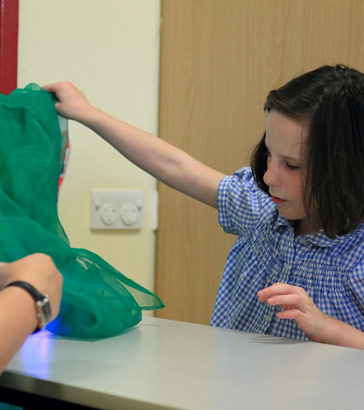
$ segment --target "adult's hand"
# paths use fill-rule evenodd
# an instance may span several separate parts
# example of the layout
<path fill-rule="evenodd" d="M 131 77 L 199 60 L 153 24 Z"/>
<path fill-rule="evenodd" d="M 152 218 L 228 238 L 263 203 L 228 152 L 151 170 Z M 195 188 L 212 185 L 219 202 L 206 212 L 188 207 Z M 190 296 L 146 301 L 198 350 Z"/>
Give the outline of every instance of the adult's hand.
<path fill-rule="evenodd" d="M 48 255 L 37 253 L 25 257 L 11 263 L 2 263 L 0 266 L 0 289 L 4 288 L 8 283 L 15 281 L 24 281 L 29 283 L 38 290 L 41 294 L 47 294 L 49 298 L 51 307 L 52 319 L 53 319 L 58 315 L 61 300 L 63 279 L 52 260 Z"/>

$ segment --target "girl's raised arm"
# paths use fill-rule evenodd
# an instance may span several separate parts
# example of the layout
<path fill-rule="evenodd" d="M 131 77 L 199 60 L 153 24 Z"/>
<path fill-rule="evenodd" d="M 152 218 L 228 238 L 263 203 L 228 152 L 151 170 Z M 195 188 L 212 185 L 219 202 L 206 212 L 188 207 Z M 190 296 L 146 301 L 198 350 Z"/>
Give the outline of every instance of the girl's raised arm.
<path fill-rule="evenodd" d="M 91 129 L 112 145 L 124 156 L 136 165 L 166 184 L 192 197 L 213 207 L 217 207 L 217 189 L 223 174 L 203 164 L 183 151 L 157 137 L 125 123 L 90 105 L 84 95 L 73 85 L 67 82 L 60 82 L 43 86 L 47 91 L 55 93 L 58 100 L 56 107 L 59 114 L 79 122 Z"/>

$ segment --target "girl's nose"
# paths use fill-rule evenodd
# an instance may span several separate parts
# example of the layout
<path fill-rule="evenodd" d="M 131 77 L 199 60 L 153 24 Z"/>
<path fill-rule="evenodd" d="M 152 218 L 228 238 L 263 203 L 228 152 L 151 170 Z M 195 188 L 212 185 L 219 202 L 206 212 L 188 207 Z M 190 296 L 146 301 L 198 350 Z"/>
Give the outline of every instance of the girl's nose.
<path fill-rule="evenodd" d="M 264 183 L 268 186 L 278 186 L 280 183 L 279 173 L 278 164 L 273 163 L 270 158 L 268 158 L 267 165 L 267 169 L 263 177 Z"/>

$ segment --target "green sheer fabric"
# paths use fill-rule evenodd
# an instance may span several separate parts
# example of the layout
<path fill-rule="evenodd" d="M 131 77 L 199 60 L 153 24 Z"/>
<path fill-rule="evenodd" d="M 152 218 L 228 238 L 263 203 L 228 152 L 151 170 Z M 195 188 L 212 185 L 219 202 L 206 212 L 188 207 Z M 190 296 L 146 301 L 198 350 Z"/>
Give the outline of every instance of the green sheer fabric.
<path fill-rule="evenodd" d="M 0 95 L 0 119 L 1 127 L 0 150 L 0 167 L 1 171 L 0 186 L 0 261 L 10 262 L 36 252 L 49 254 L 64 277 L 63 295 L 60 312 L 57 318 L 47 326 L 48 330 L 60 335 L 86 339 L 93 339 L 117 335 L 141 321 L 141 310 L 157 309 L 164 306 L 161 300 L 154 294 L 128 278 L 111 266 L 99 256 L 87 250 L 71 248 L 67 236 L 59 220 L 57 211 L 58 179 L 62 168 L 67 141 L 60 133 L 58 117 L 54 107 L 55 101 L 54 97 L 36 84 L 30 84 L 23 89 L 17 89 L 9 95 Z"/>

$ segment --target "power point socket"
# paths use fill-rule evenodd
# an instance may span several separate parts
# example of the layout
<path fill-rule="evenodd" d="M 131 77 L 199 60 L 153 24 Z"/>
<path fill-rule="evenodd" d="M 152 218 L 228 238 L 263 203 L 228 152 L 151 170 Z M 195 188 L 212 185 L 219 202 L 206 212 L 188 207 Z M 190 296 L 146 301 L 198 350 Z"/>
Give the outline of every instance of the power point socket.
<path fill-rule="evenodd" d="M 107 226 L 113 225 L 116 221 L 118 217 L 118 209 L 112 204 L 107 202 L 107 203 L 102 204 L 100 208 L 100 217 L 102 222 Z"/>
<path fill-rule="evenodd" d="M 121 206 L 120 211 L 120 216 L 122 221 L 125 225 L 129 226 L 133 225 L 137 221 L 138 215 L 138 208 L 136 204 L 130 202 L 126 202 Z"/>
<path fill-rule="evenodd" d="M 93 189 L 91 192 L 91 229 L 141 229 L 142 225 L 143 195 L 141 191 L 115 190 L 101 190 Z"/>

